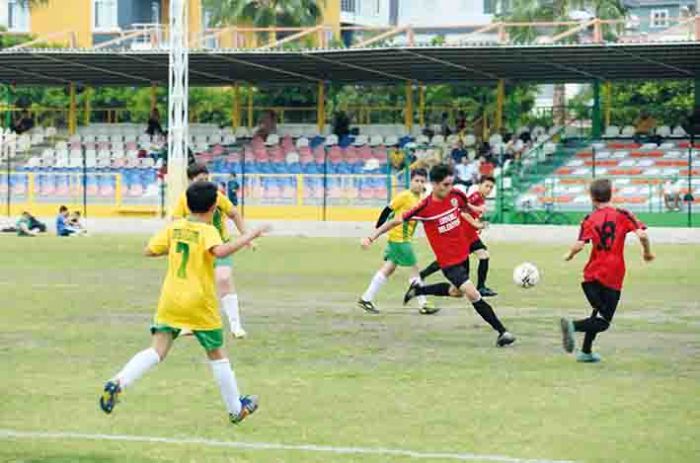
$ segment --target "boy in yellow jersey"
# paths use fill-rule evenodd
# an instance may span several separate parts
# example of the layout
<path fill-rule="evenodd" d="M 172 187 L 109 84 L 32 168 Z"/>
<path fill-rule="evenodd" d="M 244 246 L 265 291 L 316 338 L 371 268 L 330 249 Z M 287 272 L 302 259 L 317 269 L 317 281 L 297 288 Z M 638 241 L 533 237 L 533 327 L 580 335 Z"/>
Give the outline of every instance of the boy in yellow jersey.
<path fill-rule="evenodd" d="M 216 287 L 221 309 L 227 315 L 230 330 L 235 338 L 242 338 L 246 336 L 246 332 L 242 327 L 240 318 L 238 297 L 232 279 L 232 269 L 233 263 L 232 256 L 217 258 L 215 262 L 215 273 Z M 212 223 L 219 232 L 223 242 L 228 242 L 231 236 L 226 223 L 227 218 L 231 218 L 240 234 L 245 234 L 245 223 L 232 202 L 224 194 L 220 193 L 217 196 L 216 207 L 212 219 Z M 209 181 L 209 172 L 205 165 L 196 163 L 189 166 L 187 175 L 190 182 L 203 181 Z M 173 211 L 173 219 L 188 217 L 189 210 L 184 192 L 179 199 Z"/>
<path fill-rule="evenodd" d="M 384 263 L 373 277 L 367 289 L 358 301 L 358 306 L 367 312 L 375 314 L 380 313 L 373 301 L 377 293 L 387 280 L 394 272 L 398 266 L 411 268 L 411 283 L 416 282 L 420 283 L 419 270 L 413 248 L 412 241 L 416 226 L 416 221 L 407 221 L 400 227 L 395 228 L 388 234 L 388 241 L 384 254 Z M 427 180 L 427 172 L 423 169 L 416 169 L 411 171 L 411 180 L 409 189 L 395 196 L 390 203 L 382 212 L 375 227 L 379 227 L 392 216 L 400 217 L 404 213 L 410 210 L 419 203 Z M 418 299 L 420 306 L 420 314 L 433 314 L 439 310 L 432 306 L 424 296 Z"/>
<path fill-rule="evenodd" d="M 144 374 L 165 359 L 174 341 L 183 330 L 190 330 L 204 349 L 228 412 L 231 422 L 238 423 L 257 409 L 258 401 L 257 396 L 240 396 L 235 377 L 223 346 L 224 340 L 221 317 L 217 302 L 214 275 L 214 259 L 227 257 L 244 247 L 262 234 L 268 228 L 261 228 L 242 235 L 235 242 L 223 243 L 220 234 L 214 226 L 210 225 L 216 208 L 217 196 L 217 186 L 209 182 L 194 182 L 186 191 L 187 204 L 191 214 L 186 218 L 177 220 L 151 238 L 144 252 L 147 257 L 168 255 L 168 268 L 157 309 L 151 329 L 152 341 L 151 347 L 138 353 L 106 384 L 99 403 L 105 413 L 111 413 L 122 390 L 130 386 Z"/>

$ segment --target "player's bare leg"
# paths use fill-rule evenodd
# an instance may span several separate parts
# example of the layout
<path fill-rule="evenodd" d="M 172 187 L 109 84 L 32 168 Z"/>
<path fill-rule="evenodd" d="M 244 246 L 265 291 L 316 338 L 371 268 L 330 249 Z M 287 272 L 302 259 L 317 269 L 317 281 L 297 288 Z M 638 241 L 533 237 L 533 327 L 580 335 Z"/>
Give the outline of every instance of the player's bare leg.
<path fill-rule="evenodd" d="M 229 328 L 234 338 L 238 339 L 243 338 L 247 335 L 246 331 L 243 329 L 240 315 L 239 302 L 238 298 L 232 278 L 232 267 L 228 265 L 219 265 L 215 267 L 215 276 L 217 291 L 219 297 L 221 310 L 226 316 L 229 322 Z"/>
<path fill-rule="evenodd" d="M 390 261 L 386 261 L 375 274 L 363 295 L 358 300 L 358 306 L 362 309 L 369 313 L 376 314 L 380 313 L 373 302 L 376 295 L 381 288 L 386 282 L 389 277 L 395 272 L 397 265 Z"/>

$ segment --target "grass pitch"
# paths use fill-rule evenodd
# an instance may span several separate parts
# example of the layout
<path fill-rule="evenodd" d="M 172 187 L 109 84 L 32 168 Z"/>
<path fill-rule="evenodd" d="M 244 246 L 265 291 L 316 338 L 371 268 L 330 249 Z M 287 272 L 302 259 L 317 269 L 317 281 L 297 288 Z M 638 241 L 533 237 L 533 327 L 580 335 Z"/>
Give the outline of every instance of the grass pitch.
<path fill-rule="evenodd" d="M 493 243 L 490 285 L 503 295 L 491 300 L 497 312 L 519 341 L 511 348 L 496 349 L 494 334 L 464 302 L 436 300 L 443 310 L 435 316 L 419 316 L 415 307 L 400 306 L 408 275 L 400 271 L 385 287 L 377 300 L 383 315 L 365 315 L 354 304 L 381 261 L 381 245 L 363 253 L 354 239 L 265 238 L 257 251 L 237 254 L 235 273 L 248 340 L 227 343 L 242 391 L 261 395 L 261 410 L 239 427 L 230 425 L 203 354 L 193 338 L 178 340 L 168 359 L 126 392 L 112 416 L 103 415 L 96 404 L 103 382 L 149 342 L 148 327 L 158 296 L 166 262 L 140 257 L 145 236 L 97 236 L 81 239 L 1 237 L 0 242 L 0 295 L 2 319 L 0 326 L 0 429 L 18 431 L 150 436 L 284 444 L 397 449 L 470 455 L 473 461 L 487 461 L 491 454 L 523 459 L 601 462 L 694 462 L 700 457 L 700 246 L 654 246 L 659 260 L 649 265 L 641 263 L 638 246 L 628 248 L 628 280 L 612 329 L 600 335 L 596 347 L 605 360 L 599 365 L 580 365 L 561 350 L 557 319 L 562 315 L 581 317 L 589 312 L 578 284 L 585 256 L 572 263 L 561 262 L 564 247 Z M 9 438 L 0 434 L 0 461 L 49 462 L 195 461 L 268 462 L 412 462 L 411 457 L 369 453 L 349 455 L 295 450 L 219 448 L 207 445 L 54 438 Z M 536 263 L 544 276 L 539 287 L 521 291 L 511 283 L 511 268 L 525 260 Z M 426 264 L 431 254 L 421 243 L 418 256 Z"/>

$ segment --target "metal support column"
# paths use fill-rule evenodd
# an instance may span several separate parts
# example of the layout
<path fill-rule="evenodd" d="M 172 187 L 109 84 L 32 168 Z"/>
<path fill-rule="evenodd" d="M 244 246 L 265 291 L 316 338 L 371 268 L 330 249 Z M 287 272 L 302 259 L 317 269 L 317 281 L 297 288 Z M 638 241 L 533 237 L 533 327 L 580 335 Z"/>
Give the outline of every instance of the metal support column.
<path fill-rule="evenodd" d="M 69 86 L 69 105 L 68 126 L 69 134 L 74 135 L 77 130 L 77 100 L 76 87 L 75 83 L 71 82 Z"/>
<path fill-rule="evenodd" d="M 421 129 L 425 127 L 425 91 L 426 93 L 425 85 L 420 84 L 419 89 L 419 124 Z"/>
<path fill-rule="evenodd" d="M 170 0 L 169 18 L 170 22 L 169 78 L 168 159 L 167 187 L 168 207 L 172 209 L 180 195 L 186 189 L 186 177 L 188 141 L 188 0 Z"/>
<path fill-rule="evenodd" d="M 592 137 L 596 139 L 600 138 L 602 135 L 602 120 L 600 96 L 600 82 L 596 80 L 593 84 L 593 97 L 592 120 Z"/>
<path fill-rule="evenodd" d="M 255 124 L 253 120 L 253 87 L 249 83 L 248 87 L 247 104 L 247 121 L 249 129 L 253 129 Z"/>
<path fill-rule="evenodd" d="M 612 99 L 612 85 L 609 81 L 605 83 L 605 127 L 607 128 L 611 123 Z"/>
<path fill-rule="evenodd" d="M 241 120 L 241 111 L 240 90 L 240 86 L 238 82 L 236 82 L 233 87 L 232 118 L 231 116 L 232 124 L 232 128 L 236 129 L 240 126 Z"/>
<path fill-rule="evenodd" d="M 150 108 L 151 112 L 157 108 L 157 88 L 156 84 L 152 84 L 150 90 Z"/>
<path fill-rule="evenodd" d="M 496 132 L 501 132 L 503 125 L 503 113 L 505 94 L 505 83 L 503 79 L 499 79 L 497 86 L 496 103 L 496 111 L 494 123 L 494 128 Z"/>
<path fill-rule="evenodd" d="M 406 100 L 405 109 L 405 126 L 408 133 L 412 133 L 414 119 L 413 90 L 413 84 L 410 80 L 406 82 L 405 93 Z"/>
<path fill-rule="evenodd" d="M 317 125 L 319 134 L 323 135 L 325 127 L 326 116 L 325 111 L 325 86 L 323 81 L 319 81 L 318 85 L 317 96 Z"/>
<path fill-rule="evenodd" d="M 84 113 L 83 124 L 86 126 L 90 125 L 91 119 L 91 107 L 92 87 L 86 87 L 83 95 L 84 101 Z"/>

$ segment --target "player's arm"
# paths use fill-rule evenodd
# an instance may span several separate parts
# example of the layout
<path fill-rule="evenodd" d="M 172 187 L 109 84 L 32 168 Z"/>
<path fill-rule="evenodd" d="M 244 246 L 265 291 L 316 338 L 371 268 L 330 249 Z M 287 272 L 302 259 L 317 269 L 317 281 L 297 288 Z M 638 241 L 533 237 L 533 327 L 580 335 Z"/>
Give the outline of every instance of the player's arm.
<path fill-rule="evenodd" d="M 393 212 L 393 210 L 390 206 L 386 206 L 382 211 L 379 216 L 375 225 L 375 228 L 379 228 L 386 222 Z"/>
<path fill-rule="evenodd" d="M 473 211 L 479 214 L 483 214 L 485 213 L 487 209 L 487 205 L 485 204 L 480 205 L 482 206 L 477 206 L 471 203 L 468 203 L 467 206 Z"/>
<path fill-rule="evenodd" d="M 486 228 L 486 223 L 481 221 L 480 221 L 469 214 L 467 213 L 462 212 L 461 215 L 464 220 L 470 225 L 476 229 L 481 230 L 485 228 Z"/>
<path fill-rule="evenodd" d="M 571 247 L 566 255 L 565 254 L 564 260 L 566 261 L 570 261 L 579 253 L 584 249 L 586 242 L 581 240 L 577 240 Z"/>
<path fill-rule="evenodd" d="M 143 254 L 147 257 L 156 257 L 164 255 L 168 253 L 170 245 L 168 230 L 168 228 L 166 227 L 155 235 L 150 239 L 147 245 L 144 249 Z"/>
<path fill-rule="evenodd" d="M 214 246 L 210 248 L 210 252 L 215 256 L 221 258 L 226 257 L 236 252 L 252 243 L 254 240 L 270 230 L 272 226 L 266 225 L 254 229 L 241 235 L 235 240 L 231 242 Z"/>
<path fill-rule="evenodd" d="M 649 237 L 645 229 L 640 228 L 634 231 L 637 236 L 643 249 L 643 259 L 648 262 L 654 260 L 655 256 L 651 250 L 651 246 Z"/>
<path fill-rule="evenodd" d="M 375 241 L 382 235 L 392 229 L 402 224 L 404 220 L 401 218 L 394 218 L 394 219 L 387 221 L 382 225 L 374 230 L 368 237 L 364 238 L 361 242 L 362 247 L 366 249 Z"/>

